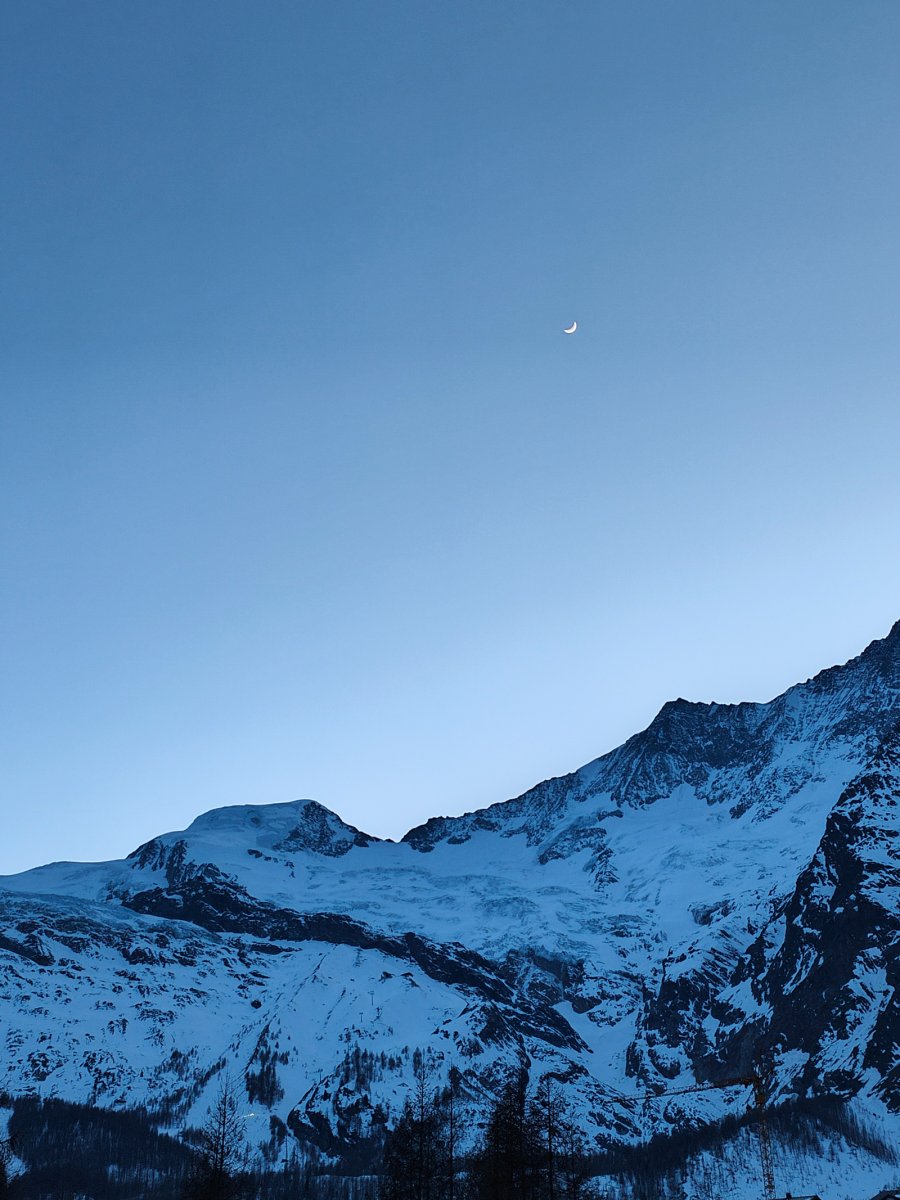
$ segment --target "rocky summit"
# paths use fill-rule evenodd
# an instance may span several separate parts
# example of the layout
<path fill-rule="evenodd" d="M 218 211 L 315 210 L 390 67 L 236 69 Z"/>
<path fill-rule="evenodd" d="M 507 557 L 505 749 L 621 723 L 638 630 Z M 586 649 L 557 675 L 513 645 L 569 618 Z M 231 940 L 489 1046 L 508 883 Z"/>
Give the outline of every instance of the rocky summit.
<path fill-rule="evenodd" d="M 434 818 L 393 844 L 358 831 L 312 800 L 212 810 L 181 832 L 162 834 L 117 863 L 57 863 L 0 880 L 0 1021 L 5 1049 L 0 1086 L 12 1095 L 34 1094 L 108 1107 L 142 1104 L 174 1128 L 202 1121 L 223 1069 L 241 1077 L 263 1139 L 276 1115 L 300 1143 L 339 1158 L 359 1154 L 397 1114 L 410 1087 L 418 1050 L 439 1077 L 455 1064 L 471 1105 L 488 1102 L 513 1066 L 563 1081 L 595 1146 L 637 1141 L 655 1128 L 693 1128 L 745 1110 L 749 1099 L 739 1087 L 690 1092 L 649 1104 L 644 1096 L 755 1074 L 765 1078 L 770 1110 L 794 1101 L 839 1100 L 889 1132 L 900 1130 L 900 622 L 884 640 L 765 704 L 668 703 L 645 731 L 570 775 L 541 783 L 524 795 L 457 818 Z"/>

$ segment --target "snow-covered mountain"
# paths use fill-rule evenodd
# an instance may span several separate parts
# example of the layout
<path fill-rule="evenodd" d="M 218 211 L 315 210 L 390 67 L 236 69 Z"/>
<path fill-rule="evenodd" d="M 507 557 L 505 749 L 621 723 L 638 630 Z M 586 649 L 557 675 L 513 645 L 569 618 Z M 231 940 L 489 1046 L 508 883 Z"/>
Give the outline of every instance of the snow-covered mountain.
<path fill-rule="evenodd" d="M 214 809 L 180 832 L 158 836 L 118 863 L 51 865 L 0 880 L 0 1025 L 5 1041 L 0 1088 L 109 1105 L 145 1103 L 181 1124 L 201 1118 L 223 1068 L 242 1075 L 264 1141 L 272 1113 L 324 1152 L 347 1155 L 396 1113 L 409 1087 L 414 1052 L 430 1048 L 436 1076 L 455 1062 L 473 1105 L 490 1095 L 513 1063 L 564 1078 L 597 1145 L 638 1137 L 656 1117 L 635 1099 L 643 1094 L 761 1071 L 771 1078 L 771 1104 L 793 1097 L 840 1095 L 881 1120 L 900 1122 L 900 809 L 900 622 L 886 639 L 765 704 L 668 703 L 646 730 L 573 774 L 544 782 L 522 796 L 458 818 L 434 818 L 395 843 L 368 837 L 313 801 Z M 696 1123 L 745 1108 L 748 1096 L 734 1089 L 678 1097 L 677 1121 Z"/>

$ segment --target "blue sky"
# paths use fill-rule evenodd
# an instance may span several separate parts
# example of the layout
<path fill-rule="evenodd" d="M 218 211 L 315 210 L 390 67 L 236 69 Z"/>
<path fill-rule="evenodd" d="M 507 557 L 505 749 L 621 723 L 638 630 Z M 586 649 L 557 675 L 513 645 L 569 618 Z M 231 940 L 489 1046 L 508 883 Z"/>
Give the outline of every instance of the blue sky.
<path fill-rule="evenodd" d="M 313 797 L 370 832 L 394 836 L 429 816 L 488 804 L 595 757 L 646 724 L 666 699 L 764 699 L 885 634 L 900 612 L 900 241 L 898 6 L 894 3 L 453 3 L 72 3 L 15 0 L 0 14 L 2 332 L 0 445 L 1 667 L 0 792 L 8 812 L 0 873 L 56 858 L 111 858 L 215 805 Z"/>

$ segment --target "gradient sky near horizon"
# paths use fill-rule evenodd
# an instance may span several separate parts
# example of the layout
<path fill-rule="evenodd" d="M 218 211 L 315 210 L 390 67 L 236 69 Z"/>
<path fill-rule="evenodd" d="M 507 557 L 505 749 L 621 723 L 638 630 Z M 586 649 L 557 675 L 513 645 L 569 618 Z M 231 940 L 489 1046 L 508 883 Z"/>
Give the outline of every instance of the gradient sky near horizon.
<path fill-rule="evenodd" d="M 762 700 L 861 649 L 900 617 L 900 4 L 859 0 L 510 3 L 309 2 L 14 0 L 0 12 L 2 343 L 0 390 L 0 794 L 5 815 L 0 874 L 55 859 L 110 859 L 214 806 L 314 798 L 369 832 L 396 837 L 420 821 L 501 800 L 596 757 L 647 724 L 666 699 Z"/>

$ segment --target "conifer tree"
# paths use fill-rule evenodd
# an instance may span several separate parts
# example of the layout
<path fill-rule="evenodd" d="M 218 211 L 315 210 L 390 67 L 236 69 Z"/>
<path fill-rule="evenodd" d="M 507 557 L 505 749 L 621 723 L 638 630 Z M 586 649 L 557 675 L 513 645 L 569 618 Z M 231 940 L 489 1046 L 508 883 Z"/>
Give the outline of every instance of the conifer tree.
<path fill-rule="evenodd" d="M 528 1104 L 528 1075 L 524 1067 L 511 1075 L 490 1112 L 481 1149 L 474 1159 L 471 1173 L 477 1200 L 537 1200 L 541 1153 L 539 1134 Z"/>
<path fill-rule="evenodd" d="M 412 1094 L 407 1097 L 400 1117 L 394 1129 L 388 1134 L 385 1145 L 380 1192 L 381 1200 L 438 1200 L 441 1118 L 439 1101 L 432 1087 L 429 1067 L 418 1050 L 414 1057 L 414 1084 Z"/>

